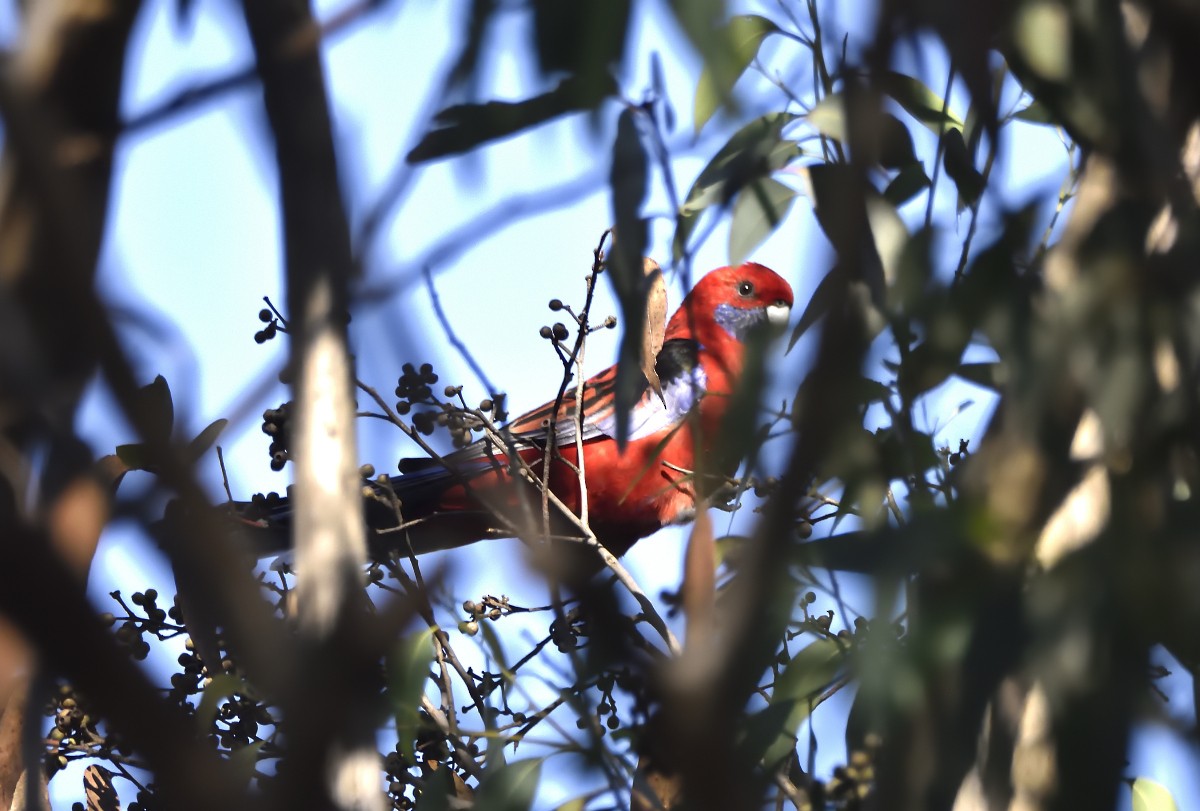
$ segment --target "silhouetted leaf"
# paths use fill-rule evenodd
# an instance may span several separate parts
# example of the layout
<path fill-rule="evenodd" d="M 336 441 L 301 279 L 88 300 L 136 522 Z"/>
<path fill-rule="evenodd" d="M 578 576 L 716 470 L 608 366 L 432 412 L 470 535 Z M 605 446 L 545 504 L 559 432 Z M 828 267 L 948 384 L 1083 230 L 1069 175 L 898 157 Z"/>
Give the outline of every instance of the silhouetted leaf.
<path fill-rule="evenodd" d="M 919 395 L 941 384 L 951 375 L 958 372 L 962 353 L 966 347 L 969 334 L 955 336 L 953 341 L 943 344 L 928 340 L 912 348 L 904 358 L 897 375 L 897 384 L 902 396 L 910 401 Z"/>
<path fill-rule="evenodd" d="M 1046 124 L 1051 125 L 1056 123 L 1052 113 L 1045 105 L 1038 101 L 1034 100 L 1025 107 L 1013 114 L 1014 118 L 1025 122 L 1037 124 Z"/>
<path fill-rule="evenodd" d="M 967 363 L 959 366 L 955 374 L 972 383 L 992 390 L 998 393 L 1002 392 L 1006 376 L 1005 368 L 1000 361 L 995 362 Z"/>
<path fill-rule="evenodd" d="M 813 201 L 815 218 L 837 253 L 843 267 L 857 271 L 857 276 L 849 280 L 854 306 L 859 307 L 869 330 L 877 333 L 887 324 L 882 315 L 886 300 L 887 281 L 906 239 L 905 228 L 894 209 L 877 191 L 859 168 L 846 164 L 823 163 L 804 167 L 798 173 L 808 181 L 806 190 Z"/>
<path fill-rule="evenodd" d="M 877 430 L 875 435 L 879 450 L 883 476 L 888 480 L 905 479 L 921 474 L 940 463 L 930 435 L 917 431 L 907 431 L 903 432 L 893 428 L 886 428 Z"/>
<path fill-rule="evenodd" d="M 915 161 L 902 167 L 883 192 L 883 196 L 894 206 L 898 208 L 931 185 L 930 179 L 926 173 L 923 164 L 919 161 Z"/>
<path fill-rule="evenodd" d="M 788 352 L 792 349 L 799 340 L 828 310 L 836 290 L 835 285 L 846 284 L 845 274 L 838 265 L 826 274 L 818 285 L 794 328 L 788 344 Z"/>
<path fill-rule="evenodd" d="M 650 56 L 651 84 L 657 101 L 663 114 L 663 128 L 668 134 L 675 129 L 675 114 L 674 109 L 670 102 L 666 89 L 662 66 L 661 57 L 657 51 L 652 51 Z"/>
<path fill-rule="evenodd" d="M 153 470 L 153 466 L 151 462 L 152 457 L 146 445 L 141 443 L 118 445 L 115 450 L 115 454 L 119 461 L 128 470 L 140 470 L 144 471 Z"/>
<path fill-rule="evenodd" d="M 864 574 L 886 573 L 895 562 L 893 550 L 894 539 L 879 533 L 853 531 L 805 542 L 794 547 L 794 560 L 804 565 L 834 570 Z"/>
<path fill-rule="evenodd" d="M 198 434 L 189 444 L 188 453 L 189 458 L 193 461 L 197 460 L 213 446 L 220 435 L 230 422 L 226 419 L 218 419 L 211 423 Z"/>
<path fill-rule="evenodd" d="M 418 163 L 468 151 L 482 144 L 508 136 L 543 123 L 565 114 L 592 109 L 606 98 L 619 92 L 615 81 L 608 74 L 602 82 L 588 81 L 574 75 L 564 79 L 552 91 L 518 102 L 493 101 L 480 104 L 455 105 L 440 111 L 435 120 L 435 127 L 406 155 L 409 163 Z"/>
<path fill-rule="evenodd" d="M 789 211 L 798 193 L 793 189 L 770 178 L 762 178 L 751 183 L 738 194 L 733 206 L 729 248 L 729 261 L 731 265 L 738 265 L 774 231 Z"/>
<path fill-rule="evenodd" d="M 729 44 L 730 59 L 710 59 L 703 69 L 697 86 L 694 108 L 695 131 L 699 132 L 720 106 L 728 100 L 734 84 L 753 60 L 766 36 L 779 30 L 778 26 L 770 20 L 757 15 L 740 15 L 732 18 L 722 31 Z"/>
<path fill-rule="evenodd" d="M 628 414 L 644 389 L 641 356 L 643 329 L 648 289 L 643 264 L 643 256 L 647 238 L 647 224 L 639 215 L 647 190 L 647 158 L 638 129 L 635 109 L 625 109 L 618 120 L 617 135 L 614 144 L 610 183 L 615 226 L 607 273 L 620 303 L 624 327 L 619 348 L 615 389 L 616 430 L 618 446 L 623 448 L 628 436 Z"/>
<path fill-rule="evenodd" d="M 620 64 L 625 53 L 631 0 L 573 0 L 569 3 L 558 0 L 534 0 L 532 4 L 534 15 L 534 39 L 539 65 L 544 75 L 566 72 L 577 75 L 586 83 L 603 83 L 608 69 Z"/>
<path fill-rule="evenodd" d="M 948 130 L 943 138 L 943 164 L 947 174 L 955 184 L 961 201 L 967 205 L 973 205 L 983 192 L 985 184 L 982 174 L 976 169 L 968 151 L 961 130 Z"/>
<path fill-rule="evenodd" d="M 164 377 L 159 375 L 150 383 L 138 390 L 135 399 L 135 406 L 141 423 L 145 425 L 145 439 L 150 442 L 167 443 L 170 439 L 173 428 L 174 415 L 172 397 L 168 384 Z"/>

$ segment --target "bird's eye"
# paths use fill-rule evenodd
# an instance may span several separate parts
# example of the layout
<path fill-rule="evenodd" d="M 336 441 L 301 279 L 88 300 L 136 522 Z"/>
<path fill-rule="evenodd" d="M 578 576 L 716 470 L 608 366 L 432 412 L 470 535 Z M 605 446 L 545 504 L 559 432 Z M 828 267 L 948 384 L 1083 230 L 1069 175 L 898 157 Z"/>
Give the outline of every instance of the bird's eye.
<path fill-rule="evenodd" d="M 753 295 L 755 291 L 755 288 L 753 283 L 749 281 L 741 281 L 738 286 L 738 293 L 743 297 L 749 297 Z"/>

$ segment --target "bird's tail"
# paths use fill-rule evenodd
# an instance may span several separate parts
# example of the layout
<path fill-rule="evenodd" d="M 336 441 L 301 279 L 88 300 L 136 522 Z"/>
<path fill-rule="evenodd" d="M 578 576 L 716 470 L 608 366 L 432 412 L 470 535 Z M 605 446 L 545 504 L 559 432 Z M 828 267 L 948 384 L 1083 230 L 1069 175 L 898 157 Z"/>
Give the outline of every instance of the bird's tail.
<path fill-rule="evenodd" d="M 461 498 L 463 476 L 440 467 L 412 465 L 409 473 L 383 481 L 368 481 L 364 489 L 364 518 L 371 557 L 381 559 L 394 552 L 420 554 L 459 547 L 485 539 L 513 535 L 511 529 L 492 511 L 472 499 Z M 232 501 L 222 507 L 232 523 L 233 531 L 257 557 L 270 557 L 291 549 L 294 511 L 290 495 L 257 494 L 249 501 Z"/>

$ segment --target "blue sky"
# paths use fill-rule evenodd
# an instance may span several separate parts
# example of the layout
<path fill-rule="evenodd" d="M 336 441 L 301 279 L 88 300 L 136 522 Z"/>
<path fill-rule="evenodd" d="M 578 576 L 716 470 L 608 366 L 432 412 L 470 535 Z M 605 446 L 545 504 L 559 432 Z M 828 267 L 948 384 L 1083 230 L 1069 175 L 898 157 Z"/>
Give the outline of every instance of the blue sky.
<path fill-rule="evenodd" d="M 262 295 L 283 304 L 279 222 L 275 207 L 274 170 L 256 88 L 248 87 L 125 140 L 119 148 L 110 228 L 101 261 L 100 285 L 105 298 L 132 314 L 122 325 L 128 346 L 150 378 L 161 372 L 173 386 L 178 420 L 193 434 L 218 416 L 233 421 L 221 440 L 235 498 L 286 486 L 286 474 L 271 474 L 259 424 L 262 410 L 286 400 L 286 391 L 273 381 L 283 359 L 283 342 L 253 343 Z M 468 156 L 419 169 L 403 206 L 386 220 L 375 243 L 366 247 L 366 287 L 395 289 L 395 295 L 362 301 L 351 328 L 362 379 L 389 393 L 403 361 L 435 363 L 444 383 L 463 383 L 474 400 L 488 394 L 450 348 L 435 321 L 419 272 L 427 261 L 450 322 L 518 413 L 554 394 L 561 367 L 537 328 L 554 320 L 546 300 L 580 301 L 593 246 L 611 220 L 606 182 L 617 104 L 608 103 L 597 117 L 573 116 Z M 397 4 L 337 37 L 324 51 L 344 183 L 356 223 L 382 189 L 440 98 L 437 90 L 452 58 L 467 2 Z M 251 62 L 238 6 L 227 0 L 199 0 L 191 23 L 179 25 L 171 0 L 148 1 L 131 51 L 125 109 L 132 116 L 185 87 Z M 661 55 L 670 100 L 678 117 L 672 167 L 681 194 L 738 122 L 719 118 L 693 139 L 690 110 L 700 62 L 653 1 L 640 7 L 620 85 L 627 96 L 639 99 L 650 85 L 650 53 Z M 995 174 L 999 197 L 985 204 L 976 246 L 985 246 L 999 210 L 993 203 L 1055 196 L 1066 166 L 1063 150 L 1051 130 L 1019 124 L 1003 147 Z M 799 310 L 832 262 L 806 200 L 798 200 L 787 222 L 751 256 L 784 274 L 795 289 Z M 156 551 L 127 526 L 118 525 L 104 538 L 92 584 L 94 600 L 108 608 L 107 591 L 155 585 L 168 592 L 171 582 Z M 505 590 L 517 602 L 536 603 L 541 588 L 524 574 L 517 543 L 503 542 L 456 551 L 452 557 L 464 597 Z M 526 19 L 508 12 L 495 28 L 481 95 L 491 98 L 522 98 L 536 86 L 535 69 L 524 56 Z M 1185 808 L 1200 796 L 1192 752 L 1157 728 L 1137 736 L 1130 770 L 1170 785 Z M 667 531 L 637 546 L 626 561 L 650 594 L 678 585 L 683 533 Z M 975 402 L 938 434 L 948 445 L 976 434 L 991 405 L 986 393 L 958 383 L 932 395 L 927 406 L 933 423 L 965 399 Z M 99 387 L 85 401 L 79 426 L 101 454 L 132 437 Z M 479 215 L 566 184 L 571 187 L 555 205 L 493 231 L 485 227 L 462 233 Z M 361 457 L 381 471 L 394 470 L 397 458 L 418 453 L 395 432 L 371 425 L 360 436 Z M 843 762 L 840 726 L 849 702 L 838 698 L 817 712 L 821 769 Z M 947 256 L 956 255 L 967 221 L 956 217 L 954 192 L 943 182 L 934 204 Z M 870 3 L 833 3 L 828 31 L 848 30 L 852 54 L 866 28 Z M 718 227 L 696 257 L 696 272 L 727 263 L 728 224 Z M 607 367 L 615 353 L 616 333 L 603 332 L 588 344 L 590 369 Z M 933 47 L 904 57 L 938 77 L 945 61 Z M 199 471 L 215 500 L 223 499 L 216 460 L 209 458 Z M 655 227 L 650 254 L 665 265 L 670 254 L 668 229 Z M 1191 708 L 1185 676 L 1168 682 L 1173 707 Z M 788 64 L 787 44 L 772 41 L 763 52 L 772 64 Z M 911 227 L 924 217 L 924 194 L 900 213 Z M 750 76 L 745 81 L 748 116 L 766 80 Z M 601 285 L 596 314 L 617 313 L 607 285 Z M 914 126 L 918 155 L 932 156 L 932 137 Z M 572 795 L 547 784 L 539 808 Z M 661 184 L 656 184 L 650 212 L 670 209 Z M 777 368 L 794 370 L 807 349 L 804 343 Z M 965 94 L 957 87 L 951 99 L 959 116 L 965 115 Z M 781 382 L 774 400 L 793 394 L 795 382 Z M 317 13 L 326 17 L 342 4 L 320 1 Z M 677 278 L 672 280 L 672 307 L 680 298 Z"/>

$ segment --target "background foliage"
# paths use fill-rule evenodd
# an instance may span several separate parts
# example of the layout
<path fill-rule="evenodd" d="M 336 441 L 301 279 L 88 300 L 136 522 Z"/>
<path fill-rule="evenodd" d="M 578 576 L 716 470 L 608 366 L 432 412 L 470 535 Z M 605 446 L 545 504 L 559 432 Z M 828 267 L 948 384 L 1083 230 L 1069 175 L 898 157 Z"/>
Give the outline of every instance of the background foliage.
<path fill-rule="evenodd" d="M 255 62 L 128 115 L 121 101 L 139 3 L 60 1 L 23 8 L 18 41 L 0 78 L 6 169 L 0 204 L 3 531 L 0 535 L 0 804 L 22 809 L 46 802 L 45 780 L 73 760 L 94 764 L 72 797 L 98 808 L 215 807 L 498 808 L 631 808 L 1174 808 L 1170 793 L 1125 766 L 1135 725 L 1153 720 L 1194 747 L 1195 717 L 1162 701 L 1163 660 L 1190 678 L 1200 660 L 1196 645 L 1196 283 L 1200 137 L 1193 57 L 1200 16 L 1187 4 L 1024 1 L 978 4 L 884 2 L 863 10 L 869 24 L 830 26 L 834 3 L 781 1 L 746 10 L 714 2 L 469 3 L 427 119 L 389 176 L 360 189 L 332 125 L 321 54 L 336 36 L 385 24 L 391 3 L 349 3 L 314 18 L 297 0 L 246 3 L 240 19 Z M 270 468 L 294 467 L 298 489 L 320 481 L 321 438 L 306 421 L 320 398 L 342 419 L 333 440 L 353 449 L 353 414 L 434 452 L 502 428 L 509 380 L 489 378 L 442 309 L 443 297 L 487 301 L 494 279 L 436 285 L 437 260 L 527 212 L 567 206 L 574 186 L 525 191 L 454 232 L 400 274 L 378 267 L 377 243 L 414 186 L 453 159 L 465 187 L 474 157 L 575 115 L 596 163 L 575 185 L 607 187 L 608 217 L 563 265 L 588 286 L 557 285 L 546 330 L 566 383 L 608 315 L 592 294 L 612 283 L 622 376 L 637 378 L 646 299 L 641 258 L 652 255 L 682 289 L 702 272 L 696 260 L 720 234 L 731 263 L 814 215 L 823 249 L 782 355 L 761 348 L 724 439 L 743 465 L 713 501 L 735 515 L 726 534 L 710 516 L 688 531 L 684 583 L 661 594 L 616 565 L 580 596 L 545 588 L 544 603 L 460 591 L 453 554 L 431 562 L 369 552 L 361 537 L 341 531 L 330 566 L 304 572 L 322 523 L 388 497 L 388 471 L 355 462 L 296 529 L 298 579 L 287 561 L 257 566 L 193 472 L 210 462 L 223 420 L 194 436 L 174 422 L 179 404 L 130 338 L 126 313 L 95 291 L 97 257 L 114 216 L 121 143 L 247 89 L 260 109 L 278 198 L 287 294 L 261 312 L 257 342 L 287 343 L 289 403 L 263 414 Z M 352 371 L 344 313 L 359 317 L 421 278 L 435 307 L 436 338 L 483 380 L 478 390 L 413 356 L 381 370 L 367 357 L 390 333 L 359 334 Z M 102 528 L 113 514 L 141 522 L 170 563 L 179 596 L 125 588 L 97 611 L 83 585 Z M 98 371 L 139 437 L 97 462 L 77 434 L 77 404 Z M 685 94 L 665 81 L 661 54 L 634 50 L 635 32 L 654 18 L 702 59 Z M 1032 144 L 1062 151 L 1068 168 L 1051 189 L 1012 190 Z M 516 97 L 491 95 L 496 52 L 516 48 L 535 66 Z M 849 715 L 819 741 L 840 765 L 818 768 L 818 721 L 826 707 L 848 697 Z M 997 401 L 979 434 L 953 422 L 965 399 Z M 175 661 L 166 683 L 136 663 L 159 649 Z M 186 0 L 171 7 L 180 26 L 210 11 Z M 687 172 L 676 157 L 693 143 L 713 147 Z M 516 17 L 526 35 L 515 47 L 497 35 Z"/>

